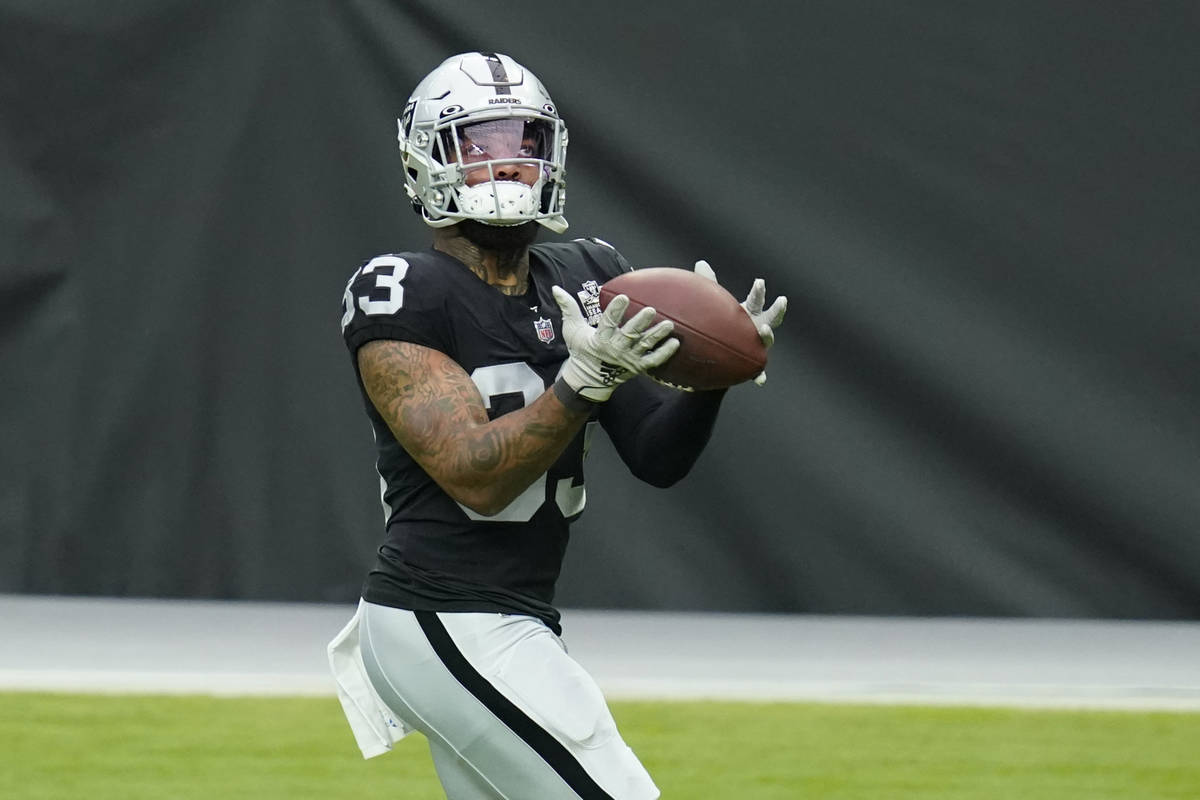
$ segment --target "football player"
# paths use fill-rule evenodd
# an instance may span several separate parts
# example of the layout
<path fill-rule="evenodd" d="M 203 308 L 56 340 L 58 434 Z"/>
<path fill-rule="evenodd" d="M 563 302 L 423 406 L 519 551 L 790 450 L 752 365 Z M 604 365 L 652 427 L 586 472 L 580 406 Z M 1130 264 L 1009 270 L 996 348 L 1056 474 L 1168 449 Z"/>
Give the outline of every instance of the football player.
<path fill-rule="evenodd" d="M 413 729 L 427 736 L 439 777 L 449 798 L 655 798 L 659 790 L 619 734 L 595 681 L 566 653 L 553 600 L 571 522 L 583 512 L 586 499 L 583 463 L 594 428 L 602 426 L 633 475 L 657 487 L 671 486 L 688 472 L 709 438 L 724 391 L 680 393 L 643 376 L 669 359 L 678 347 L 669 320 L 654 325 L 652 308 L 621 321 L 629 300 L 620 295 L 601 311 L 598 286 L 631 268 L 612 247 L 595 238 L 533 245 L 539 228 L 564 232 L 566 127 L 540 80 L 507 55 L 469 52 L 447 59 L 418 85 L 399 119 L 399 141 L 407 194 L 433 233 L 431 249 L 374 257 L 354 273 L 345 290 L 342 327 L 375 436 L 387 534 L 364 584 L 359 611 L 328 648 L 344 708 L 365 757 L 376 756 Z M 760 280 L 746 306 L 768 345 L 785 310 L 783 297 L 764 312 Z"/>

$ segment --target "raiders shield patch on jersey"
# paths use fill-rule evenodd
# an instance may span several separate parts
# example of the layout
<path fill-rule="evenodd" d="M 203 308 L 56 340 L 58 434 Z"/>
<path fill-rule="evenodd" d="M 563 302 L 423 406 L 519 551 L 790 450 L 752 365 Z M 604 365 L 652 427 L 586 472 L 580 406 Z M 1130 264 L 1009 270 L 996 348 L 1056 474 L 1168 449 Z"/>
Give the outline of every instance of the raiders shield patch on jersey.
<path fill-rule="evenodd" d="M 548 344 L 554 341 L 556 337 L 552 321 L 546 318 L 539 318 L 533 322 L 539 340 L 544 343 Z"/>
<path fill-rule="evenodd" d="M 600 306 L 600 288 L 598 282 L 593 279 L 583 282 L 581 291 L 576 293 L 581 303 L 587 322 L 593 326 L 597 325 L 602 310 Z"/>

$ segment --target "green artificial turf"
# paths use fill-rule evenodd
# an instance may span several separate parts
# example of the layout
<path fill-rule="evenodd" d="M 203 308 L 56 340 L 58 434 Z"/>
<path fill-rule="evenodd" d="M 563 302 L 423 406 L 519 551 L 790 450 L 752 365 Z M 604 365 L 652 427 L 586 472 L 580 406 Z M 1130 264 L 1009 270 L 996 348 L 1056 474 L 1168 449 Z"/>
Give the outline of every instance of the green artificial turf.
<path fill-rule="evenodd" d="M 1030 800 L 1200 798 L 1200 713 L 1026 711 L 996 709 L 705 702 L 619 702 L 611 705 L 624 735 L 651 772 L 667 800 L 726 798 L 753 800 L 813 798 L 880 800 L 893 798 Z M 0 797 L 9 800 L 238 800 L 431 799 L 442 798 L 423 738 L 413 734 L 388 755 L 363 762 L 334 698 L 238 698 L 0 693 Z"/>

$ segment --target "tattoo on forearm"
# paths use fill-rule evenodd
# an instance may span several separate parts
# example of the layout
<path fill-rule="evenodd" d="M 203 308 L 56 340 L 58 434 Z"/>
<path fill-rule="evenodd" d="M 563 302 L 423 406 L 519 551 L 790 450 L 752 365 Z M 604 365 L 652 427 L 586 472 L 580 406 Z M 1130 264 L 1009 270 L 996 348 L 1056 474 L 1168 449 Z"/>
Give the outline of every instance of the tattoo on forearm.
<path fill-rule="evenodd" d="M 483 472 L 487 472 L 495 469 L 504 460 L 503 456 L 505 449 L 503 439 L 494 432 L 488 431 L 477 439 L 469 441 L 465 458 L 471 468 Z"/>
<path fill-rule="evenodd" d="M 502 493 L 516 487 L 518 492 L 553 463 L 587 416 L 572 411 L 564 415 L 557 400 L 534 403 L 521 410 L 489 422 L 483 402 L 473 382 L 457 365 L 436 351 L 401 342 L 381 341 L 367 344 L 359 352 L 360 373 L 369 397 L 403 446 L 443 486 L 460 481 L 492 484 Z"/>

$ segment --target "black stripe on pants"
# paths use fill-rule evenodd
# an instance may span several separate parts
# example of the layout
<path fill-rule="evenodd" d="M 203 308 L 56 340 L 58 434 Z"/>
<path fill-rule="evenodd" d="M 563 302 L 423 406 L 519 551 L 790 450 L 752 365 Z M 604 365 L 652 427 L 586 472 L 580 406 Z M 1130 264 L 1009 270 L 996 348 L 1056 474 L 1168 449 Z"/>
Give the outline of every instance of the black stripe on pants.
<path fill-rule="evenodd" d="M 560 777 L 584 800 L 614 800 L 595 781 L 562 744 L 502 694 L 485 678 L 473 668 L 457 647 L 435 612 L 414 611 L 417 621 L 435 652 L 456 680 L 491 711 L 499 719 L 543 758 Z"/>

